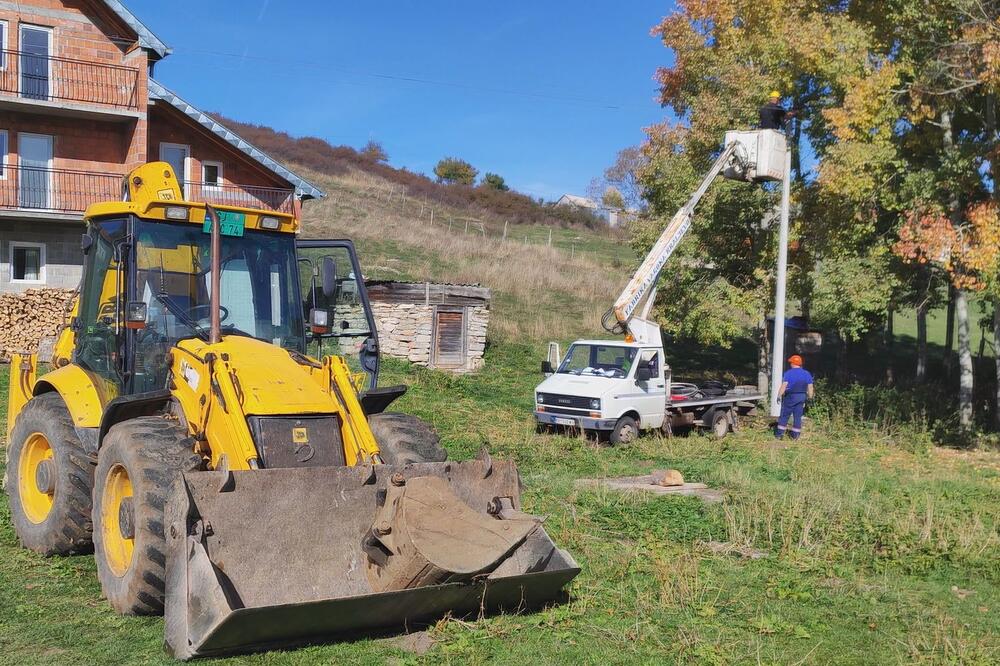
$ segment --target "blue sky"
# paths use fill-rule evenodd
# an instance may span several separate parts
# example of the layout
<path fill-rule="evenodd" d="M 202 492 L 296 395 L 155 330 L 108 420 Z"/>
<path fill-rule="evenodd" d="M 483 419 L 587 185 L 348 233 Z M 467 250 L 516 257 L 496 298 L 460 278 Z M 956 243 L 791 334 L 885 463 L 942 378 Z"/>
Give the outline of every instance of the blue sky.
<path fill-rule="evenodd" d="M 552 199 L 563 193 L 585 193 L 588 183 L 612 161 L 618 149 L 642 141 L 642 128 L 663 118 L 652 77 L 656 67 L 670 62 L 669 52 L 648 32 L 672 7 L 672 3 L 629 0 L 610 2 L 450 2 L 440 1 L 344 2 L 332 0 L 125 0 L 130 9 L 175 51 L 156 68 L 156 77 L 194 105 L 244 121 L 269 125 L 297 136 L 310 135 L 358 147 L 371 137 L 383 143 L 394 165 L 429 173 L 437 159 L 451 154 L 468 160 L 482 171 L 500 172 L 515 189 Z"/>

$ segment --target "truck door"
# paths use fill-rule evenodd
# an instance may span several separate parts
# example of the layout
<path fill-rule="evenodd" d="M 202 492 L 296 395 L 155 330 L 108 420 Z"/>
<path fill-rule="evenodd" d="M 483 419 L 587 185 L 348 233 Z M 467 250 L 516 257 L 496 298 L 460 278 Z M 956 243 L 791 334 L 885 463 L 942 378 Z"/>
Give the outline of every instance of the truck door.
<path fill-rule="evenodd" d="M 666 388 L 662 355 L 660 349 L 642 349 L 632 374 L 635 385 L 635 395 L 634 404 L 641 417 L 640 428 L 658 428 L 662 426 L 665 410 Z M 637 379 L 641 368 L 649 369 L 649 380 L 644 380 Z"/>
<path fill-rule="evenodd" d="M 296 241 L 299 266 L 299 276 L 308 341 L 306 350 L 312 356 L 341 355 L 355 372 L 365 372 L 369 377 L 368 388 L 375 388 L 379 369 L 379 348 L 376 328 L 362 274 L 353 243 L 348 240 L 308 240 Z M 325 314 L 326 326 L 314 326 L 309 314 L 314 310 Z"/>

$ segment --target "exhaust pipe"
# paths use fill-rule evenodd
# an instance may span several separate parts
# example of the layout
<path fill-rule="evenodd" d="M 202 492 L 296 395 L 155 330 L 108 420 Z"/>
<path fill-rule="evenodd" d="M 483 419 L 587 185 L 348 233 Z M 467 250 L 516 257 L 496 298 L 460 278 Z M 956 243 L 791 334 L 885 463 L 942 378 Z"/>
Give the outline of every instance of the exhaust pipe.
<path fill-rule="evenodd" d="M 210 330 L 209 341 L 211 345 L 221 342 L 221 315 L 220 311 L 221 301 L 221 225 L 217 211 L 210 205 L 206 203 L 206 210 L 211 222 L 211 249 L 210 259 L 211 265 Z"/>

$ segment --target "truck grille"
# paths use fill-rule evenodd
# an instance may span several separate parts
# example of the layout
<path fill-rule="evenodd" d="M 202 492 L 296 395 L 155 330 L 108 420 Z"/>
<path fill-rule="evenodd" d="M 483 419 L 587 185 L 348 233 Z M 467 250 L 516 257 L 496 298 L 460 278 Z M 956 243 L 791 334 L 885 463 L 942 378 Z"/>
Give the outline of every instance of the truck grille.
<path fill-rule="evenodd" d="M 542 393 L 543 398 L 540 404 L 547 406 L 551 406 L 577 409 L 589 410 L 592 398 L 548 393 Z"/>

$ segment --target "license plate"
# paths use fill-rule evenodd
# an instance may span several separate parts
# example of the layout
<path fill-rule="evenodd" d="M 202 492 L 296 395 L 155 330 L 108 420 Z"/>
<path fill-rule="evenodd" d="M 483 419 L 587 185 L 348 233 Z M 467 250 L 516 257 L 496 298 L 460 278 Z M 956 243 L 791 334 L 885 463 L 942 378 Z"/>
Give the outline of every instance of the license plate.
<path fill-rule="evenodd" d="M 225 236 L 243 237 L 245 228 L 245 214 L 241 212 L 221 210 L 216 210 L 220 223 L 220 235 Z M 203 233 L 211 233 L 212 224 L 207 211 L 203 225 Z"/>
<path fill-rule="evenodd" d="M 559 418 L 555 418 L 555 423 L 559 425 L 574 426 L 576 425 L 576 420 L 569 418 Z"/>

